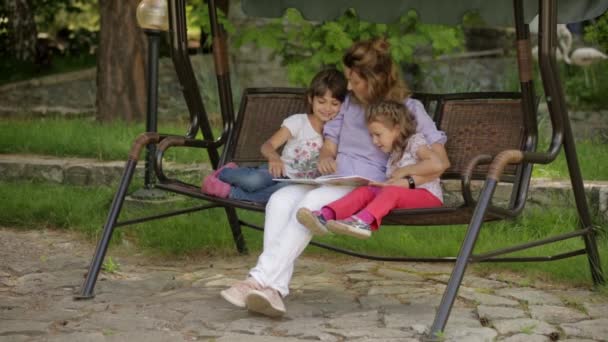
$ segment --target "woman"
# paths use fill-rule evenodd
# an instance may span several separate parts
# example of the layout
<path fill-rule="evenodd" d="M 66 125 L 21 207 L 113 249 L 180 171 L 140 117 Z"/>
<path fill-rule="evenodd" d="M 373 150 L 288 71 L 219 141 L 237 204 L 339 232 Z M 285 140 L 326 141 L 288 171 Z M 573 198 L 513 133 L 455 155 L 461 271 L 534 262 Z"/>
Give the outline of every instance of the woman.
<path fill-rule="evenodd" d="M 390 57 L 389 44 L 383 39 L 356 42 L 343 56 L 344 70 L 350 93 L 345 100 L 338 115 L 324 126 L 324 143 L 321 150 L 318 168 L 321 174 L 358 175 L 381 182 L 386 180 L 385 172 L 388 155 L 373 144 L 365 120 L 365 109 L 368 104 L 383 100 L 390 100 L 403 102 L 416 119 L 418 133 L 422 133 L 433 151 L 440 157 L 443 170 L 438 173 L 413 175 L 415 184 L 422 184 L 437 178 L 450 166 L 444 146 L 446 139 L 445 134 L 438 130 L 420 102 L 410 98 L 410 92 L 401 78 L 397 67 Z M 322 186 L 295 185 L 282 188 L 272 195 L 266 207 L 263 250 L 255 267 L 250 270 L 248 278 L 221 292 L 222 297 L 234 305 L 270 316 L 282 316 L 286 310 L 282 300 L 289 292 L 288 286 L 292 276 L 295 261 L 313 237 L 311 232 L 297 221 L 296 212 L 303 207 L 316 210 L 352 191 L 354 187 L 340 186 Z"/>

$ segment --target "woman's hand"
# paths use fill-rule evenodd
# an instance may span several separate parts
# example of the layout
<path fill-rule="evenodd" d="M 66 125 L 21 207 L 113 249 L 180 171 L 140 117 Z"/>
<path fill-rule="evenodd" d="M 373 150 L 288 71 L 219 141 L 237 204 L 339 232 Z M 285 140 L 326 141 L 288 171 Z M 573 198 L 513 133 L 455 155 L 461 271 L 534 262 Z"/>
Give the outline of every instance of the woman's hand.
<path fill-rule="evenodd" d="M 409 183 L 407 179 L 401 178 L 391 178 L 384 182 L 370 182 L 370 185 L 375 186 L 383 187 L 388 186 L 397 186 L 402 187 L 409 188 Z"/>
<path fill-rule="evenodd" d="M 336 172 L 337 168 L 337 164 L 334 158 L 330 157 L 326 157 L 319 160 L 317 168 L 322 175 L 332 174 Z"/>
<path fill-rule="evenodd" d="M 283 161 L 280 159 L 272 159 L 274 160 L 269 160 L 268 168 L 271 175 L 275 178 L 279 178 L 286 175 Z"/>

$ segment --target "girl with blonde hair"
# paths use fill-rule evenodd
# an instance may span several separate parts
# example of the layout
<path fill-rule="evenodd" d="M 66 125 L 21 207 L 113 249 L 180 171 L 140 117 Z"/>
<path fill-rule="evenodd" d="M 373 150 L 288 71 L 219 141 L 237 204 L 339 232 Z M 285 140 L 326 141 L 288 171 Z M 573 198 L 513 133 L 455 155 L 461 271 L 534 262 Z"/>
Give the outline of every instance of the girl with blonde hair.
<path fill-rule="evenodd" d="M 323 207 L 317 211 L 311 211 L 306 208 L 300 208 L 297 213 L 298 221 L 316 235 L 324 235 L 329 231 L 364 239 L 371 236 L 371 232 L 378 229 L 382 219 L 393 209 L 431 208 L 441 206 L 443 202 L 442 191 L 439 178 L 416 186 L 411 174 L 431 174 L 443 171 L 440 157 L 432 151 L 423 135 L 416 132 L 416 123 L 407 109 L 402 103 L 393 101 L 383 101 L 367 107 L 366 120 L 374 145 L 389 154 L 386 173 L 388 180 L 384 182 L 378 182 L 357 188 L 345 196 Z"/>

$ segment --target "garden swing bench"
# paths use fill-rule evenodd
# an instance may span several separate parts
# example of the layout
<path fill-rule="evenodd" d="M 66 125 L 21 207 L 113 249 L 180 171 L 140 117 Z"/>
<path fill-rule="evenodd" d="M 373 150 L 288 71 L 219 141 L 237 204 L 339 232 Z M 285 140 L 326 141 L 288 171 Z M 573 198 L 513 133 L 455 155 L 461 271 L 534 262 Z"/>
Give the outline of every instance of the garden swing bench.
<path fill-rule="evenodd" d="M 445 327 L 467 265 L 474 262 L 512 262 L 551 261 L 586 254 L 594 284 L 604 284 L 595 235 L 585 196 L 573 138 L 555 60 L 557 18 L 562 22 L 575 22 L 594 17 L 604 12 L 608 6 L 606 1 L 576 0 L 541 0 L 537 1 L 507 0 L 489 2 L 434 0 L 419 1 L 391 0 L 373 3 L 373 10 L 368 8 L 367 1 L 333 2 L 310 0 L 303 2 L 284 0 L 242 0 L 243 10 L 251 16 L 280 17 L 287 7 L 296 7 L 309 19 L 322 20 L 338 16 L 349 8 L 354 8 L 364 19 L 377 22 L 390 22 L 409 9 L 417 10 L 421 20 L 432 23 L 457 24 L 466 11 L 477 11 L 491 24 L 510 24 L 513 20 L 503 15 L 512 10 L 516 31 L 516 42 L 520 84 L 520 92 L 441 94 L 415 94 L 432 115 L 438 127 L 449 135 L 446 148 L 451 165 L 441 179 L 460 179 L 462 187 L 462 204 L 430 209 L 394 210 L 382 221 L 386 225 L 430 225 L 469 224 L 457 257 L 389 257 L 366 255 L 313 241 L 314 245 L 355 256 L 377 260 L 400 261 L 455 262 L 454 267 L 430 331 L 429 339 L 438 338 Z M 240 226 L 263 230 L 263 228 L 244 221 L 237 216 L 236 208 L 264 212 L 264 205 L 219 198 L 203 194 L 198 186 L 167 177 L 162 168 L 163 154 L 171 147 L 205 148 L 215 169 L 233 160 L 240 165 L 255 165 L 264 162 L 258 148 L 275 130 L 287 115 L 306 111 L 305 90 L 290 88 L 245 89 L 238 114 L 234 115 L 229 75 L 226 36 L 217 19 L 215 0 L 208 0 L 213 40 L 213 54 L 220 98 L 223 131 L 219 139 L 214 139 L 189 59 L 186 45 L 185 0 L 168 0 L 173 63 L 182 86 L 190 114 L 190 130 L 184 137 L 153 132 L 142 133 L 133 143 L 120 184 L 114 198 L 101 236 L 84 282 L 76 298 L 85 299 L 94 297 L 93 291 L 113 230 L 117 227 L 213 208 L 224 208 L 237 249 L 244 254 L 247 250 Z M 570 232 L 480 254 L 473 254 L 473 249 L 483 222 L 516 217 L 525 206 L 533 164 L 548 164 L 556 158 L 563 144 L 566 157 L 581 227 Z M 121 222 L 117 221 L 129 185 L 141 152 L 148 145 L 156 146 L 155 169 L 158 180 L 157 188 L 207 201 L 205 205 Z M 550 145 L 546 152 L 537 152 L 536 99 L 532 82 L 533 72 L 528 23 L 538 12 L 539 16 L 540 71 L 553 130 Z M 554 242 L 581 237 L 584 242 L 584 248 L 553 255 L 529 257 L 503 255 Z M 498 182 L 512 183 L 511 199 L 505 208 L 491 203 Z M 471 189 L 471 180 L 483 180 L 483 186 L 476 199 Z M 200 128 L 204 139 L 194 138 Z M 450 8 L 449 13 L 441 12 L 443 7 Z M 223 146 L 221 156 L 217 149 Z"/>

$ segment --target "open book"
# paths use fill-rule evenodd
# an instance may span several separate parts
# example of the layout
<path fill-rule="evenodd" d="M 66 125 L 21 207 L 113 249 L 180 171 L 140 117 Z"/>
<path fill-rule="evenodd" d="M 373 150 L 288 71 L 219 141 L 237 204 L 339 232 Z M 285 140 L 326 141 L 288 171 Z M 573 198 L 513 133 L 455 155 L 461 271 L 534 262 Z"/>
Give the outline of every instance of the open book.
<path fill-rule="evenodd" d="M 277 178 L 272 180 L 280 182 L 285 182 L 297 184 L 320 185 L 331 185 L 354 186 L 358 186 L 367 185 L 371 182 L 373 182 L 373 180 L 360 176 L 349 176 L 329 175 L 325 175 L 313 179 L 299 178 L 294 179 L 284 178 Z"/>

